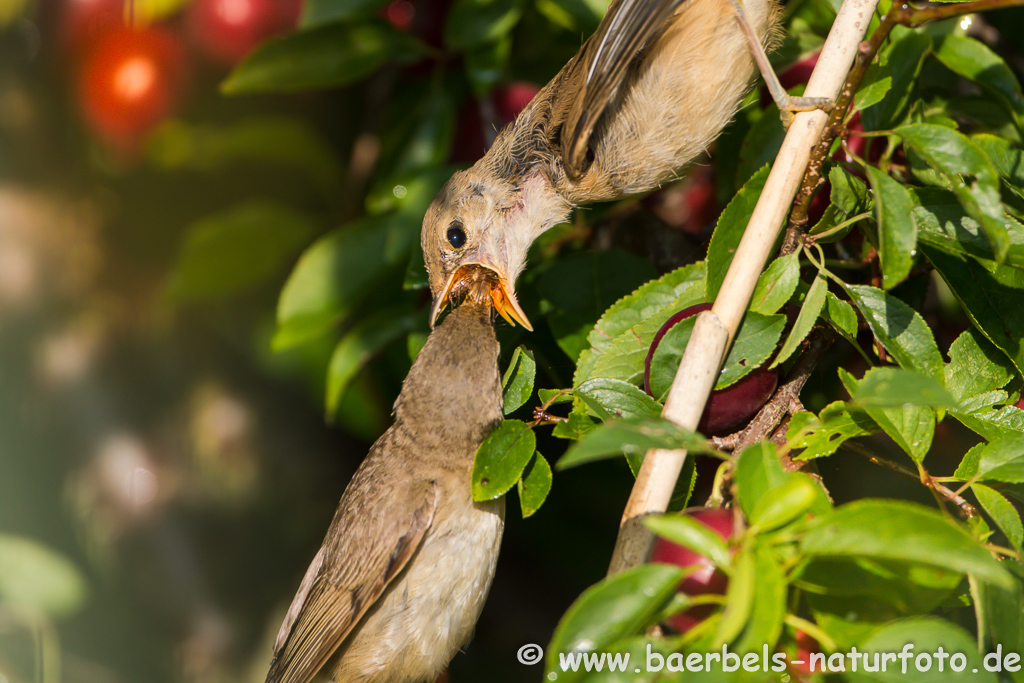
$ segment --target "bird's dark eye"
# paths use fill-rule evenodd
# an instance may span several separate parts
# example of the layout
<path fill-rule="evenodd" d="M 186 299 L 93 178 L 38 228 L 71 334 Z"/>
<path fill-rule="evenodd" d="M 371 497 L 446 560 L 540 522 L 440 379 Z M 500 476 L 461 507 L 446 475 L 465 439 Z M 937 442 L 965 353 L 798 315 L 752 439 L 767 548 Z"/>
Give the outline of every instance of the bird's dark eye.
<path fill-rule="evenodd" d="M 446 236 L 449 243 L 454 249 L 459 249 L 465 245 L 467 238 L 461 222 L 457 221 L 453 221 L 447 230 Z"/>

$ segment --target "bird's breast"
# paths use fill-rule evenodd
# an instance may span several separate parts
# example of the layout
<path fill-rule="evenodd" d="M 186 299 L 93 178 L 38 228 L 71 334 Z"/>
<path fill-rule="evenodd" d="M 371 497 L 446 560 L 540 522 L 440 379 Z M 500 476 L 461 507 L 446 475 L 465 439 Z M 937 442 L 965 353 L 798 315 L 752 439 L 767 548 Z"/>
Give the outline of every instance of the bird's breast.
<path fill-rule="evenodd" d="M 350 642 L 346 643 L 332 671 L 331 680 L 337 683 L 419 683 L 433 679 L 470 638 L 487 596 L 494 575 L 503 528 L 504 499 L 475 504 L 466 497 L 457 496 L 440 502 L 432 525 L 409 564 L 366 616 Z"/>

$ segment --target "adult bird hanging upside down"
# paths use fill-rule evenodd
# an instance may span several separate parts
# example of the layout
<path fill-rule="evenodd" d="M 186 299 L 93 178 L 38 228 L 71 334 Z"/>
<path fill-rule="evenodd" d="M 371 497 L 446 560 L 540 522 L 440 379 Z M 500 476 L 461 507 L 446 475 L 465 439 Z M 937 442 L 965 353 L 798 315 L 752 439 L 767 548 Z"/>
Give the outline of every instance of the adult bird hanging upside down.
<path fill-rule="evenodd" d="M 525 265 L 527 251 L 538 235 L 567 218 L 573 207 L 648 191 L 677 176 L 678 171 L 707 147 L 731 119 L 752 82 L 756 59 L 784 113 L 827 105 L 819 100 L 801 101 L 788 98 L 769 67 L 763 49 L 776 35 L 779 10 L 774 0 L 707 0 L 614 0 L 594 35 L 498 137 L 485 155 L 472 168 L 454 174 L 426 211 L 420 239 L 434 299 L 432 324 L 470 264 L 495 271 L 499 284 L 492 292 L 494 308 L 504 317 L 532 329 L 514 294 L 514 283 Z"/>
<path fill-rule="evenodd" d="M 503 529 L 504 499 L 475 503 L 470 492 L 473 458 L 481 441 L 503 419 L 501 387 L 497 364 L 499 346 L 493 329 L 490 296 L 494 272 L 473 268 L 459 286 L 467 300 L 433 330 L 407 376 L 394 408 L 394 424 L 373 446 L 347 486 L 322 545 L 304 577 L 277 636 L 267 683 L 304 683 L 314 679 L 345 683 L 432 683 L 453 656 L 470 639 L 493 579 Z"/>

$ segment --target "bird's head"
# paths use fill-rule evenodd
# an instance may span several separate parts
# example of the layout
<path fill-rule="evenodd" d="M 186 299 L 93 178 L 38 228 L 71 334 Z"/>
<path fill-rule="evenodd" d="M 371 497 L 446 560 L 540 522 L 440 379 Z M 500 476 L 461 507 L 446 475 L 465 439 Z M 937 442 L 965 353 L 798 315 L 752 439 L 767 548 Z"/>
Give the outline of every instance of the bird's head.
<path fill-rule="evenodd" d="M 528 329 L 533 329 L 515 297 L 515 281 L 525 265 L 528 250 L 535 237 L 567 216 L 569 207 L 538 173 L 514 184 L 488 171 L 484 164 L 480 163 L 468 170 L 457 172 L 441 190 L 426 212 L 421 233 L 421 245 L 434 299 L 430 319 L 432 325 L 449 300 L 458 296 L 474 266 L 494 272 L 490 297 L 495 310 L 510 323 L 517 322 Z"/>

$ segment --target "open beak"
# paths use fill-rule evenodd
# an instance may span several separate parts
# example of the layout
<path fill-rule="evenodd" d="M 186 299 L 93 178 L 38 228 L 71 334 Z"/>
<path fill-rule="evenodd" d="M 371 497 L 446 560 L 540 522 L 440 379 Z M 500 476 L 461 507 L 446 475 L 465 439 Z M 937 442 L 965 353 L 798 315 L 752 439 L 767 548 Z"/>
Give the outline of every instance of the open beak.
<path fill-rule="evenodd" d="M 532 326 L 519 304 L 505 277 L 495 268 L 479 263 L 461 265 L 448 279 L 441 292 L 433 301 L 429 321 L 432 329 L 438 316 L 451 299 L 460 297 L 471 292 L 478 279 L 471 275 L 471 269 L 480 268 L 488 270 L 487 293 L 495 310 L 508 322 L 513 325 L 518 323 L 528 330 L 533 331 Z"/>

